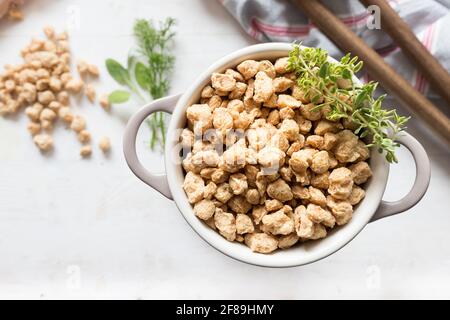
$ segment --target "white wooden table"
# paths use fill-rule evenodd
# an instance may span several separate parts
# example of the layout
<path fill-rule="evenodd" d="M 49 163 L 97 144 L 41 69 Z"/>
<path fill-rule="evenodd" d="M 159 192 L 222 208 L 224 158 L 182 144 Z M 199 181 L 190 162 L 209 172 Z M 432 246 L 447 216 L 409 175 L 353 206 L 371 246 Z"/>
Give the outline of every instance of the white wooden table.
<path fill-rule="evenodd" d="M 79 160 L 79 144 L 72 133 L 61 128 L 56 129 L 55 138 L 56 151 L 43 157 L 34 146 L 26 130 L 26 118 L 22 116 L 15 120 L 0 120 L 0 298 L 192 298 L 424 298 L 450 298 L 450 179 L 448 149 L 430 137 L 430 133 L 414 120 L 410 124 L 410 131 L 422 142 L 429 153 L 433 166 L 431 185 L 423 201 L 409 212 L 369 225 L 353 242 L 329 258 L 308 266 L 288 269 L 265 269 L 237 262 L 219 253 L 204 242 L 187 225 L 174 204 L 135 178 L 127 168 L 121 152 L 121 138 L 124 126 L 123 115 L 137 110 L 133 104 L 116 107 L 110 116 L 100 108 L 83 101 L 77 108 L 88 120 L 89 129 L 97 140 L 102 135 L 111 136 L 113 148 L 111 156 L 105 159 L 96 148 L 91 160 Z M 124 62 L 132 41 L 131 30 L 134 19 L 140 17 L 159 19 L 171 16 L 178 20 L 175 54 L 178 58 L 173 79 L 172 93 L 182 92 L 203 69 L 223 55 L 253 42 L 218 3 L 212 0 L 129 1 L 109 0 L 94 1 L 82 0 L 31 0 L 24 10 L 26 18 L 22 23 L 0 22 L 0 65 L 20 60 L 17 52 L 45 25 L 51 24 L 60 29 L 69 28 L 73 55 L 101 66 L 103 75 L 97 85 L 98 92 L 107 92 L 117 87 L 104 70 L 104 59 L 111 56 Z M 400 150 L 400 165 L 392 166 L 386 199 L 398 199 L 407 192 L 414 179 L 414 165 L 408 152 Z M 138 142 L 143 161 L 155 170 L 163 170 L 162 157 L 157 153 L 150 153 L 144 142 L 148 139 L 148 129 L 142 128 Z"/>

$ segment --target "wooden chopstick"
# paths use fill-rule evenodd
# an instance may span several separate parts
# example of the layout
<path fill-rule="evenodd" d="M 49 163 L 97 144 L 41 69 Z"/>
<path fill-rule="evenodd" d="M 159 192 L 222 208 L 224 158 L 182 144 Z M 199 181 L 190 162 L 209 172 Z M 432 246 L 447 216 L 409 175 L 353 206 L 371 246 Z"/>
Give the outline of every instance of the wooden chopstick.
<path fill-rule="evenodd" d="M 425 47 L 417 38 L 406 22 L 402 20 L 398 14 L 394 10 L 385 0 L 359 0 L 366 6 L 375 5 L 380 8 L 381 26 L 382 30 L 389 34 L 396 44 L 401 47 L 403 52 L 427 79 L 440 96 L 450 105 L 450 75 L 439 62 Z"/>
<path fill-rule="evenodd" d="M 320 2 L 317 0 L 294 0 L 294 2 L 314 23 L 325 34 L 344 52 L 349 52 L 353 55 L 357 55 L 364 63 L 364 65 L 372 77 L 378 81 L 388 93 L 396 97 L 401 104 L 410 111 L 425 121 L 429 126 L 433 130 L 450 143 L 450 120 L 432 103 L 425 97 L 416 90 L 403 78 L 398 74 L 370 47 L 360 38 L 354 33 Z"/>

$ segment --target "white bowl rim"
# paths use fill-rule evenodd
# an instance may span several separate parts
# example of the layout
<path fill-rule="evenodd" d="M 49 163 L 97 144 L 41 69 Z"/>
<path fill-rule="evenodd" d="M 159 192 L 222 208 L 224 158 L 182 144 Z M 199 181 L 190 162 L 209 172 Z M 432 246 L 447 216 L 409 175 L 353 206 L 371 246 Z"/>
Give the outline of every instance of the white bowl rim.
<path fill-rule="evenodd" d="M 196 217 L 182 187 L 182 180 L 183 176 L 181 165 L 169 161 L 165 163 L 168 182 L 173 199 L 184 218 L 196 233 L 204 240 L 217 250 L 230 257 L 239 261 L 259 266 L 270 267 L 293 267 L 308 264 L 324 258 L 336 252 L 352 240 L 370 221 L 379 206 L 386 187 L 389 171 L 389 164 L 385 161 L 384 156 L 372 149 L 370 163 L 373 175 L 366 187 L 366 196 L 356 208 L 353 218 L 348 224 L 330 232 L 327 237 L 318 241 L 310 241 L 286 250 L 277 250 L 270 254 L 253 253 L 247 246 L 237 242 L 229 242 Z M 184 127 L 185 117 L 185 111 L 188 105 L 196 101 L 201 89 L 209 80 L 210 75 L 214 72 L 219 72 L 242 61 L 257 56 L 262 60 L 265 54 L 269 60 L 271 55 L 286 56 L 288 51 L 292 50 L 292 44 L 286 43 L 265 43 L 246 47 L 231 53 L 218 60 L 202 73 L 181 96 L 175 108 L 169 125 L 165 151 L 165 159 L 171 159 L 174 145 L 178 143 L 177 129 Z M 360 80 L 355 77 L 354 81 L 359 84 Z M 336 62 L 333 58 L 329 57 L 329 61 Z"/>

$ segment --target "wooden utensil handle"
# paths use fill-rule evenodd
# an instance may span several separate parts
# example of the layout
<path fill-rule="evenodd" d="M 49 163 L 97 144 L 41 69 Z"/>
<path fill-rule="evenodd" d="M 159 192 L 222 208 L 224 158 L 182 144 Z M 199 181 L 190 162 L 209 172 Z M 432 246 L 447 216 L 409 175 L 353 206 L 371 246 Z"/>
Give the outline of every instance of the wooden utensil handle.
<path fill-rule="evenodd" d="M 435 106 L 430 101 L 417 91 L 404 79 L 400 76 L 371 48 L 360 38 L 354 33 L 321 3 L 317 0 L 294 0 L 294 2 L 314 23 L 319 28 L 343 51 L 356 55 L 364 62 L 366 68 L 369 72 L 383 87 L 388 93 L 396 97 L 403 106 L 421 118 L 433 129 L 450 144 L 450 120 Z"/>
<path fill-rule="evenodd" d="M 359 0 L 366 6 L 375 5 L 380 8 L 381 22 L 381 28 L 390 35 L 397 45 L 401 47 L 403 52 L 428 80 L 433 88 L 443 97 L 448 104 L 450 104 L 450 75 L 433 55 L 430 54 L 423 44 L 419 41 L 406 22 L 402 20 L 390 5 L 384 0 Z"/>

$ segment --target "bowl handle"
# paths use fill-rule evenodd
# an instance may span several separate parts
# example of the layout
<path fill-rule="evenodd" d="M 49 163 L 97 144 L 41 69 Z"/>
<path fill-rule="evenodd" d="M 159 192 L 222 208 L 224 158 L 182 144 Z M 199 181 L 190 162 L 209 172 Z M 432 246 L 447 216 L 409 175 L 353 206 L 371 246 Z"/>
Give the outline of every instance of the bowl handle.
<path fill-rule="evenodd" d="M 127 164 L 133 173 L 142 181 L 158 191 L 169 199 L 172 199 L 172 195 L 167 180 L 166 174 L 154 174 L 145 169 L 137 157 L 136 148 L 136 139 L 139 128 L 144 120 L 154 112 L 161 111 L 172 113 L 180 96 L 179 94 L 167 97 L 156 100 L 145 106 L 130 118 L 126 126 L 123 141 L 123 150 Z"/>
<path fill-rule="evenodd" d="M 382 201 L 379 207 L 372 218 L 371 222 L 393 215 L 400 213 L 407 210 L 417 204 L 423 197 L 429 185 L 431 174 L 430 162 L 426 152 L 422 145 L 413 137 L 406 133 L 402 133 L 396 140 L 401 144 L 410 150 L 414 159 L 416 168 L 416 175 L 414 183 L 411 190 L 406 196 L 399 200 L 394 202 Z"/>

